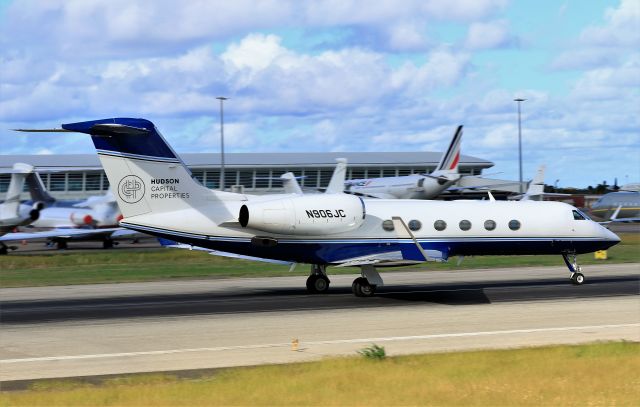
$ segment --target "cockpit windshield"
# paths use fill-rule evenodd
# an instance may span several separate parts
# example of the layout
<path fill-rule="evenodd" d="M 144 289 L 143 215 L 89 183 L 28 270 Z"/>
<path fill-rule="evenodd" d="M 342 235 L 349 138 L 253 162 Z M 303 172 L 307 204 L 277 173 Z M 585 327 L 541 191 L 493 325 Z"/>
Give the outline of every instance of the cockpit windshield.
<path fill-rule="evenodd" d="M 576 209 L 575 209 L 572 211 L 573 215 L 573 219 L 576 220 L 591 220 L 587 215 L 580 211 Z"/>

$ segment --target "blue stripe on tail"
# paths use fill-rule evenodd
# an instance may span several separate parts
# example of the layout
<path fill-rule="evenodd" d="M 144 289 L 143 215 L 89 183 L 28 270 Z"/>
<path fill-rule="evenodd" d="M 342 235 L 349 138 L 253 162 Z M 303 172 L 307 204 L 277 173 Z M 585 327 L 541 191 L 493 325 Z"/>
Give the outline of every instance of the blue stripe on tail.
<path fill-rule="evenodd" d="M 63 124 L 62 128 L 72 131 L 90 134 L 96 149 L 101 153 L 128 156 L 134 158 L 153 158 L 178 160 L 177 156 L 158 131 L 150 120 L 135 118 L 112 118 L 91 121 Z M 121 125 L 121 128 L 109 128 L 108 125 Z"/>

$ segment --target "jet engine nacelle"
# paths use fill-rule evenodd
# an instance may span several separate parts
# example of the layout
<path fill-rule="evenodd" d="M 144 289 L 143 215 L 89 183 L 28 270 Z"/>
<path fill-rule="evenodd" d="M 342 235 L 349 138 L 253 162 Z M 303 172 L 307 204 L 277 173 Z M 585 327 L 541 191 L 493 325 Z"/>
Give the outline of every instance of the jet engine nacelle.
<path fill-rule="evenodd" d="M 241 207 L 238 220 L 241 226 L 271 233 L 286 234 L 314 235 L 319 234 L 335 234 L 350 231 L 357 228 L 363 223 L 365 215 L 365 208 L 363 200 L 356 196 L 344 194 L 318 194 L 316 195 L 307 195 L 246 204 Z"/>
<path fill-rule="evenodd" d="M 29 212 L 29 219 L 32 221 L 36 221 L 39 219 L 40 215 L 40 211 L 41 211 L 45 208 L 45 204 L 42 202 L 35 202 L 32 206 L 31 210 Z"/>
<path fill-rule="evenodd" d="M 89 213 L 85 211 L 80 211 L 78 212 L 72 212 L 70 215 L 70 219 L 72 223 L 78 226 L 88 226 L 93 225 L 94 221 L 94 220 L 93 216 Z"/>

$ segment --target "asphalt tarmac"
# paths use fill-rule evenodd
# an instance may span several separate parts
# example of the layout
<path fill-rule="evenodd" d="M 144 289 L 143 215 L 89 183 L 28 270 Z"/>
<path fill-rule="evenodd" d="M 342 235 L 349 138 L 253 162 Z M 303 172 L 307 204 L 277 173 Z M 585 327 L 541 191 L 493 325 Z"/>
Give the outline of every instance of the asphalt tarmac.
<path fill-rule="evenodd" d="M 329 295 L 309 295 L 304 290 L 304 277 L 285 277 L 219 280 L 209 280 L 1 289 L 0 381 L 154 371 L 196 369 L 313 360 L 327 356 L 355 355 L 357 350 L 373 343 L 385 346 L 389 354 L 507 347 L 615 339 L 640 340 L 640 264 L 602 265 L 585 266 L 586 283 L 580 287 L 569 284 L 567 270 L 561 267 L 433 272 L 384 272 L 385 284 L 373 298 L 356 298 L 349 291 L 354 276 L 333 276 Z M 296 338 L 298 342 L 297 350 L 291 347 Z"/>

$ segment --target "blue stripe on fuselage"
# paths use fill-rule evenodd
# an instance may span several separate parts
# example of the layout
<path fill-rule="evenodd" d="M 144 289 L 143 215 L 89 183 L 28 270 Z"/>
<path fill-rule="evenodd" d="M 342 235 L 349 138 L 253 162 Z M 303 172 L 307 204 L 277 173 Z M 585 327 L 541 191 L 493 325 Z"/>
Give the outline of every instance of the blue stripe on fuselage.
<path fill-rule="evenodd" d="M 352 258 L 396 251 L 401 251 L 405 260 L 423 261 L 424 259 L 411 239 L 300 239 L 278 239 L 278 244 L 274 247 L 257 247 L 252 245 L 249 238 L 210 236 L 172 231 L 121 222 L 122 226 L 186 244 L 217 250 L 257 257 L 304 263 L 329 264 Z M 444 258 L 459 255 L 515 255 L 558 254 L 566 252 L 586 253 L 608 248 L 616 243 L 598 239 L 565 237 L 561 238 L 523 238 L 495 238 L 435 239 L 417 239 L 425 250 L 437 250 L 443 253 Z"/>

